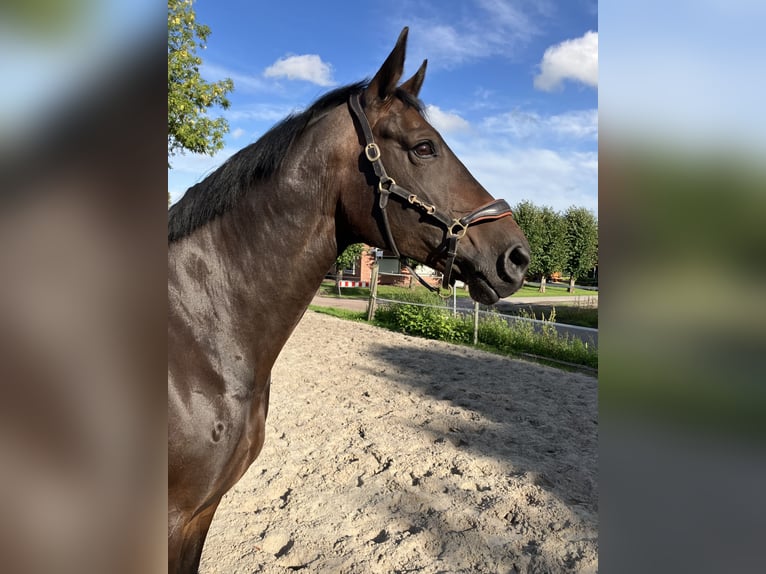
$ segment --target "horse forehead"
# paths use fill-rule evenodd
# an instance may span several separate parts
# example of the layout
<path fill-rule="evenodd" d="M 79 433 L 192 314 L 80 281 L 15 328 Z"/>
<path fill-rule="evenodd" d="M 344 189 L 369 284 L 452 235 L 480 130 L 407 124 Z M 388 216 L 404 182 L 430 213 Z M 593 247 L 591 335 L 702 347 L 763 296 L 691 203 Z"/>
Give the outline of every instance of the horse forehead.
<path fill-rule="evenodd" d="M 409 129 L 419 129 L 426 126 L 427 123 L 421 116 L 417 115 L 417 117 L 408 122 L 406 127 Z"/>
<path fill-rule="evenodd" d="M 404 108 L 388 115 L 382 123 L 385 130 L 393 133 L 398 132 L 402 132 L 421 129 L 430 127 L 428 123 L 425 119 L 415 108 L 403 107 Z"/>
<path fill-rule="evenodd" d="M 404 126 L 409 129 L 416 129 L 428 126 L 428 123 L 418 110 L 409 106 L 404 106 L 399 115 Z"/>

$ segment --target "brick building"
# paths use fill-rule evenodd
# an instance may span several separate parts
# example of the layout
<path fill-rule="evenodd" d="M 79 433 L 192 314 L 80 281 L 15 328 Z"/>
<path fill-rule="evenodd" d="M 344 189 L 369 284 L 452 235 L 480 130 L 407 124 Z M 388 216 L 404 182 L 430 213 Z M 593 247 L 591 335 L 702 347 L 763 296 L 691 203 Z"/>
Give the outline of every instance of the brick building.
<path fill-rule="evenodd" d="M 350 269 L 345 269 L 343 275 L 343 281 L 358 282 L 369 285 L 372 267 L 377 259 L 379 267 L 379 285 L 390 285 L 409 286 L 417 283 L 416 279 L 410 275 L 409 271 L 401 265 L 399 259 L 390 252 L 365 246 L 363 253 Z M 427 281 L 436 287 L 441 282 L 441 275 L 427 266 L 418 265 L 415 270 Z"/>

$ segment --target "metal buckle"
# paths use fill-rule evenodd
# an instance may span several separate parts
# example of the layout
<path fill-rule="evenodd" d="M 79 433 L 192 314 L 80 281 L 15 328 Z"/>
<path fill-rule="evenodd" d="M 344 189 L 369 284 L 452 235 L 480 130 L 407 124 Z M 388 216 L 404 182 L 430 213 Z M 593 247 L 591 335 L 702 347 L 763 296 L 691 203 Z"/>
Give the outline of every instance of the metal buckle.
<path fill-rule="evenodd" d="M 386 177 L 385 179 L 380 179 L 378 185 L 379 191 L 384 192 L 389 192 L 392 185 L 395 185 L 396 183 L 394 179 L 390 177 Z"/>
<path fill-rule="evenodd" d="M 436 209 L 434 205 L 428 204 L 422 201 L 414 194 L 410 194 L 408 197 L 408 202 L 411 204 L 421 208 L 428 214 L 433 214 Z"/>
<path fill-rule="evenodd" d="M 381 155 L 379 146 L 374 142 L 367 144 L 365 148 L 365 154 L 367 158 L 370 162 L 374 162 L 380 159 Z"/>
<path fill-rule="evenodd" d="M 467 233 L 468 226 L 463 224 L 460 220 L 455 219 L 452 224 L 448 228 L 448 235 L 456 237 L 459 239 L 463 237 Z M 454 231 L 455 227 L 460 227 L 460 229 L 456 234 Z"/>

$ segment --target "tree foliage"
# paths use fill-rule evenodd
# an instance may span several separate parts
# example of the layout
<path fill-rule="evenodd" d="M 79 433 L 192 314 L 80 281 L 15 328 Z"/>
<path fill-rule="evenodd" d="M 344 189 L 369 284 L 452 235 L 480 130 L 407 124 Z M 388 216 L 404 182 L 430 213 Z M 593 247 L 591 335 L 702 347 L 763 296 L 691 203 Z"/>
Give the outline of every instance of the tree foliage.
<path fill-rule="evenodd" d="M 540 280 L 541 284 L 540 290 L 544 292 L 546 279 L 555 273 L 563 271 L 567 256 L 566 231 L 564 219 L 560 214 L 549 207 L 537 207 L 527 200 L 518 204 L 514 210 L 514 217 L 526 236 L 530 246 L 530 264 L 526 275 Z"/>
<path fill-rule="evenodd" d="M 353 244 L 346 248 L 342 254 L 336 259 L 336 269 L 340 272 L 344 269 L 351 267 L 357 259 L 361 256 L 366 246 L 362 243 L 356 243 L 358 244 Z"/>
<path fill-rule="evenodd" d="M 570 284 L 573 285 L 575 280 L 586 275 L 596 264 L 598 257 L 598 229 L 596 217 L 585 208 L 572 206 L 565 212 L 564 217 L 566 229 L 567 258 L 563 270 L 570 275 Z"/>
<path fill-rule="evenodd" d="M 538 260 L 537 253 L 540 243 L 538 239 L 540 223 L 539 209 L 528 201 L 523 201 L 513 208 L 513 216 L 517 223 L 524 233 L 528 241 L 530 248 L 530 263 L 527 272 L 527 276 L 533 277 L 539 273 L 538 268 Z"/>
<path fill-rule="evenodd" d="M 364 251 L 365 245 L 361 243 L 349 245 L 335 260 L 336 282 L 339 296 L 340 294 L 340 282 L 343 277 L 343 273 L 344 269 L 351 267 Z"/>
<path fill-rule="evenodd" d="M 539 263 L 541 276 L 541 282 L 555 273 L 562 271 L 566 261 L 567 255 L 566 232 L 565 222 L 561 214 L 555 211 L 550 207 L 545 206 L 540 208 L 541 230 L 541 250 L 542 252 Z"/>
<path fill-rule="evenodd" d="M 527 272 L 527 276 L 541 280 L 541 291 L 545 291 L 544 285 L 547 278 L 561 271 L 570 275 L 570 285 L 574 286 L 574 280 L 584 276 L 596 264 L 598 257 L 598 229 L 596 217 L 585 208 L 572 206 L 563 215 L 548 207 L 537 207 L 527 200 L 517 205 L 514 210 L 514 217 L 529 241 L 531 261 Z"/>
<path fill-rule="evenodd" d="M 217 105 L 225 109 L 229 107 L 229 101 L 226 96 L 234 87 L 231 78 L 211 83 L 202 79 L 199 70 L 202 60 L 197 51 L 205 48 L 205 42 L 210 33 L 210 28 L 197 22 L 193 6 L 193 0 L 168 0 L 168 155 L 172 156 L 183 150 L 200 153 L 212 154 L 223 147 L 223 136 L 228 130 L 228 124 L 224 118 L 212 118 L 207 115 L 208 108 Z"/>

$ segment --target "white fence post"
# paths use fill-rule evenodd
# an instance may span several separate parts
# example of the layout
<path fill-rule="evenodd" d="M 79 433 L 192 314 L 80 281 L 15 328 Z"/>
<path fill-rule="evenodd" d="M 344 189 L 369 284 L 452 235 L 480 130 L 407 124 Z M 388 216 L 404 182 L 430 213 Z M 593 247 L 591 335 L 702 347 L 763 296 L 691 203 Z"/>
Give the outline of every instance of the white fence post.
<path fill-rule="evenodd" d="M 379 267 L 377 262 L 371 267 L 370 288 L 370 298 L 368 303 L 367 316 L 367 320 L 370 321 L 373 319 L 375 311 L 377 291 L 378 281 L 378 275 Z"/>
<path fill-rule="evenodd" d="M 452 299 L 453 299 L 452 303 L 453 317 L 457 317 L 456 298 L 456 288 L 453 284 L 452 293 Z"/>
<path fill-rule="evenodd" d="M 478 336 L 479 314 L 479 303 L 474 301 L 474 323 L 473 344 L 477 346 L 478 340 Z"/>

